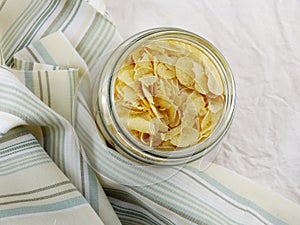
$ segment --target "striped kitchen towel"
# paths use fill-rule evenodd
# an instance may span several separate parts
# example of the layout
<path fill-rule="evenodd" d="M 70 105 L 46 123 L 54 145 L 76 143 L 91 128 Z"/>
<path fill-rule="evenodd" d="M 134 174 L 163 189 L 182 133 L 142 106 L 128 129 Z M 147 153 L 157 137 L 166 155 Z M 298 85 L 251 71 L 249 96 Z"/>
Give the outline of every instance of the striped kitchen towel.
<path fill-rule="evenodd" d="M 275 194 L 244 179 L 224 168 L 213 164 L 204 172 L 199 170 L 199 160 L 181 167 L 166 167 L 142 166 L 125 158 L 106 145 L 104 138 L 100 135 L 96 125 L 93 110 L 92 92 L 98 88 L 93 86 L 107 55 L 122 41 L 113 24 L 109 21 L 103 10 L 103 3 L 99 1 L 60 1 L 56 0 L 42 1 L 31 1 L 27 0 L 9 1 L 3 0 L 0 5 L 0 24 L 1 46 L 5 64 L 0 67 L 0 224 L 168 224 L 300 224 L 299 206 Z"/>

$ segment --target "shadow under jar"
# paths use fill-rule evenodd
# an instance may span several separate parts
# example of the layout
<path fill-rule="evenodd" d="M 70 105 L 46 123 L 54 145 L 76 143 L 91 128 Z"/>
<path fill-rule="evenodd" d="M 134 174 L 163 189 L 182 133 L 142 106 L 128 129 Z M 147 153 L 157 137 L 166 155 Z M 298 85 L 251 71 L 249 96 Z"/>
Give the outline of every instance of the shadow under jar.
<path fill-rule="evenodd" d="M 156 28 L 139 33 L 131 37 L 118 46 L 110 56 L 105 64 L 97 82 L 98 87 L 95 108 L 95 118 L 100 131 L 109 143 L 118 151 L 125 156 L 137 161 L 149 164 L 162 165 L 177 165 L 189 162 L 204 156 L 209 152 L 215 149 L 228 130 L 232 121 L 234 112 L 236 99 L 234 78 L 228 64 L 222 55 L 213 45 L 203 38 L 193 33 L 181 29 L 171 28 Z"/>

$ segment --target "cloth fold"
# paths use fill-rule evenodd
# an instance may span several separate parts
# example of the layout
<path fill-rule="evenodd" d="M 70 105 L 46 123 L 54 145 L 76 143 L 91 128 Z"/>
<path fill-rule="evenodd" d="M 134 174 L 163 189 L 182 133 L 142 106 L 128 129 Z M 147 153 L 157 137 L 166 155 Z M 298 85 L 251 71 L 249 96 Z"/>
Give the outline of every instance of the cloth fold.
<path fill-rule="evenodd" d="M 0 166 L 0 184 L 1 188 L 0 201 L 0 218 L 1 224 L 42 224 L 53 224 L 53 220 L 60 224 L 68 224 L 66 223 L 72 215 L 72 222 L 69 224 L 85 224 L 87 215 L 89 219 L 89 224 L 103 224 L 95 212 L 90 206 L 86 200 L 70 181 L 57 167 L 29 131 L 24 127 L 17 127 L 12 129 L 3 136 L 0 141 Z M 47 171 L 47 175 L 45 177 L 45 171 Z"/>
<path fill-rule="evenodd" d="M 12 15 L 7 23 L 1 22 L 0 30 L 3 35 L 1 42 L 7 66 L 0 67 L 0 118 L 11 124 L 0 130 L 0 171 L 5 171 L 0 174 L 0 221 L 9 224 L 33 224 L 41 221 L 46 224 L 62 218 L 64 224 L 213 224 L 297 224 L 300 220 L 298 213 L 300 207 L 274 194 L 266 194 L 270 192 L 252 184 L 224 168 L 214 165 L 204 172 L 199 170 L 199 161 L 180 167 L 166 167 L 144 166 L 125 158 L 107 146 L 96 125 L 93 111 L 92 90 L 99 88 L 93 86 L 106 57 L 121 40 L 114 26 L 100 13 L 86 1 L 49 1 L 45 4 L 27 1 L 20 1 L 19 10 L 15 10 L 13 3 L 7 2 L 1 7 L 0 22 L 5 15 Z M 51 203 L 48 198 L 36 195 L 25 201 L 21 194 L 39 193 L 47 189 L 51 191 L 47 196 L 51 196 Z M 11 161 L 17 165 L 22 162 L 27 163 L 11 173 Z M 68 196 L 72 193 L 66 203 L 59 203 L 62 199 L 55 198 L 61 194 Z M 28 151 L 36 151 L 37 156 L 23 157 L 22 152 L 26 155 Z M 63 176 L 62 180 L 46 183 L 57 176 Z M 28 131 L 27 126 L 37 135 L 38 141 Z M 9 203 L 4 199 L 12 196 L 16 199 Z M 30 177 L 36 177 L 35 183 L 30 184 Z M 239 185 L 243 185 L 243 191 L 239 190 Z M 20 189 L 12 190 L 13 185 Z M 33 215 L 31 222 L 28 216 Z"/>

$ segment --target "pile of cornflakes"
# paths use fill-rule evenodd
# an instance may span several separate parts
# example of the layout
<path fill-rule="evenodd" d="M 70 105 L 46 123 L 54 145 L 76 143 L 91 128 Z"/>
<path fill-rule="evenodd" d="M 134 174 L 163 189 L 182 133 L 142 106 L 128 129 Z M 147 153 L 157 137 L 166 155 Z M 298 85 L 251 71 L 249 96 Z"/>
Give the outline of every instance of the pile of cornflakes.
<path fill-rule="evenodd" d="M 225 99 L 223 83 L 217 70 L 209 58 L 205 55 L 197 48 L 187 43 L 173 40 L 164 40 L 160 41 L 154 41 L 135 50 L 124 62 L 117 74 L 114 97 L 116 109 L 120 120 L 126 128 L 137 140 L 146 145 L 159 150 L 176 150 L 192 146 L 202 141 L 208 137 L 216 126 L 222 114 Z"/>

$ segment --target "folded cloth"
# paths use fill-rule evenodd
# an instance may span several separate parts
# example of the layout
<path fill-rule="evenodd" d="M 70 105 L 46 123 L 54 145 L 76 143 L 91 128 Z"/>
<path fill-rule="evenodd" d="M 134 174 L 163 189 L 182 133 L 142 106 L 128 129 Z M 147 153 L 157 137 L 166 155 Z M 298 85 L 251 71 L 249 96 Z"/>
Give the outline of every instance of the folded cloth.
<path fill-rule="evenodd" d="M 6 64 L 0 67 L 0 222 L 4 224 L 173 224 L 298 224 L 300 220 L 299 212 L 300 207 L 263 188 L 251 183 L 226 169 L 213 164 L 204 172 L 199 170 L 199 161 L 180 167 L 163 167 L 143 166 L 126 158 L 107 146 L 96 125 L 93 111 L 92 90 L 97 90 L 97 84 L 93 86 L 107 55 L 120 43 L 121 39 L 112 23 L 103 14 L 84 1 L 48 1 L 46 2 L 21 0 L 15 5 L 11 0 L 0 5 L 1 43 Z"/>

